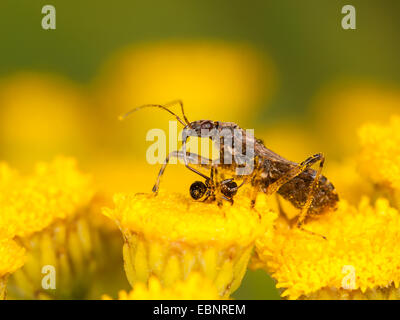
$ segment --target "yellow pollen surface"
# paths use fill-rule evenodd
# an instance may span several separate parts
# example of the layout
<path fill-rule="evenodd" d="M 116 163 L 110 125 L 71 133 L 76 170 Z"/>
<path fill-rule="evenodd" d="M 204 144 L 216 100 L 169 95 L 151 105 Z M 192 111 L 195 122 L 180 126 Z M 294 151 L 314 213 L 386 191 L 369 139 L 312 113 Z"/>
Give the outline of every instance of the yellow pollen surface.
<path fill-rule="evenodd" d="M 221 299 L 216 288 L 209 279 L 200 275 L 199 273 L 192 273 L 185 281 L 177 281 L 173 287 L 167 288 L 163 288 L 162 283 L 155 277 L 151 277 L 147 286 L 143 283 L 137 283 L 134 287 L 134 289 L 129 292 L 124 291 L 120 291 L 118 299 L 121 300 L 204 300 L 202 299 L 213 300 Z M 112 299 L 105 295 L 102 299 Z"/>
<path fill-rule="evenodd" d="M 149 194 L 118 194 L 114 197 L 115 209 L 103 209 L 104 214 L 117 221 L 124 233 L 132 232 L 146 235 L 146 238 L 164 239 L 170 241 L 180 241 L 191 244 L 208 243 L 238 244 L 245 246 L 251 243 L 262 234 L 273 227 L 276 214 L 268 210 L 266 202 L 259 201 L 256 209 L 251 209 L 249 197 L 237 195 L 233 206 L 226 202 L 221 208 L 215 203 L 206 204 L 192 200 L 189 196 L 173 193 L 161 193 L 156 196 Z"/>
<path fill-rule="evenodd" d="M 36 167 L 34 174 L 25 177 L 20 177 L 5 165 L 0 166 L 0 227 L 4 228 L 9 237 L 19 236 L 23 237 L 28 236 L 47 227 L 57 219 L 64 219 L 74 214 L 89 202 L 92 196 L 91 184 L 88 176 L 82 174 L 77 170 L 75 160 L 61 157 L 56 159 L 51 163 L 39 163 Z"/>
<path fill-rule="evenodd" d="M 0 278 L 7 274 L 11 274 L 18 269 L 24 264 L 25 260 L 25 249 L 18 245 L 14 240 L 8 239 L 0 239 Z"/>
<path fill-rule="evenodd" d="M 363 198 L 358 207 L 353 207 L 343 201 L 339 203 L 338 211 L 327 214 L 307 223 L 304 228 L 324 236 L 328 239 L 326 240 L 297 229 L 290 229 L 285 223 L 279 223 L 272 241 L 268 238 L 256 240 L 256 253 L 263 266 L 277 281 L 277 287 L 286 289 L 281 296 L 295 299 L 303 297 L 324 288 L 331 288 L 351 290 L 360 289 L 362 293 L 369 289 L 383 288 L 392 285 L 398 288 L 400 281 L 400 215 L 398 211 L 390 206 L 386 199 L 380 199 L 372 206 L 367 198 Z"/>
<path fill-rule="evenodd" d="M 359 131 L 359 133 L 362 149 L 360 156 L 360 166 L 362 171 L 376 183 L 387 186 L 400 192 L 400 117 L 394 115 L 389 124 L 384 126 L 371 124 L 364 125 Z"/>

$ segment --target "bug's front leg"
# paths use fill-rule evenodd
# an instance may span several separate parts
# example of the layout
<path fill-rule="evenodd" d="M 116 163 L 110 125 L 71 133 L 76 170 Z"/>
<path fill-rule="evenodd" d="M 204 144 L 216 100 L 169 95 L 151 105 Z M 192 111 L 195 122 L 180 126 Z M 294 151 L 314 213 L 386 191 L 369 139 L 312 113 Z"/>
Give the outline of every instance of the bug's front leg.
<path fill-rule="evenodd" d="M 184 163 L 187 168 L 193 172 L 199 175 L 205 179 L 207 180 L 210 178 L 208 177 L 199 171 L 190 166 L 189 165 L 190 162 L 188 156 L 188 154 L 190 153 L 186 152 L 186 144 L 189 137 L 189 135 L 185 135 L 185 130 L 182 134 L 183 141 L 182 144 L 182 151 Z M 210 166 L 212 164 L 212 160 L 211 159 L 203 158 L 201 155 L 197 156 L 203 159 L 206 159 L 206 161 L 209 161 Z"/>
<path fill-rule="evenodd" d="M 159 187 L 161 180 L 162 175 L 163 175 L 171 157 L 174 157 L 183 160 L 186 158 L 190 163 L 197 164 L 204 166 L 210 169 L 212 160 L 210 159 L 205 158 L 197 154 L 188 152 L 185 157 L 183 153 L 183 151 L 179 151 L 177 150 L 172 152 L 166 157 L 166 158 L 158 174 L 157 179 L 154 186 L 153 185 L 152 191 L 156 194 L 158 193 Z M 201 175 L 207 179 L 209 179 L 206 175 Z"/>

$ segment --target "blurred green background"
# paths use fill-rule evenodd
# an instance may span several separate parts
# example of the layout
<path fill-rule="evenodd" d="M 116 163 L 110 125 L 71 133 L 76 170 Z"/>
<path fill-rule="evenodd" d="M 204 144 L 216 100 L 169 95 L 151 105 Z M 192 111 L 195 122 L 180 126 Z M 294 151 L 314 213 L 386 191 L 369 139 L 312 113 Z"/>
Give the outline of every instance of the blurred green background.
<path fill-rule="evenodd" d="M 307 0 L 299 2 L 290 0 L 270 1 L 208 1 L 133 1 L 129 0 L 101 1 L 77 1 L 2 0 L 0 4 L 0 35 L 1 39 L 0 70 L 1 75 L 25 68 L 59 72 L 77 81 L 84 82 L 90 81 L 103 61 L 117 48 L 131 43 L 172 39 L 196 39 L 209 38 L 248 42 L 261 50 L 266 50 L 275 62 L 280 74 L 280 88 L 263 114 L 262 121 L 283 116 L 302 117 L 299 121 L 308 119 L 305 110 L 310 99 L 323 84 L 333 78 L 345 75 L 371 77 L 380 80 L 400 81 L 400 62 L 399 19 L 400 5 L 399 1 L 331 1 Z M 40 27 L 42 6 L 50 3 L 57 8 L 57 30 L 46 32 Z M 341 29 L 341 8 L 348 3 L 354 5 L 357 11 L 357 30 L 347 30 Z"/>
<path fill-rule="evenodd" d="M 329 146 L 335 141 L 336 133 L 331 133 L 336 126 L 341 127 L 341 117 L 320 116 L 316 108 L 325 108 L 326 104 L 313 103 L 320 93 L 332 83 L 352 84 L 368 83 L 363 92 L 370 92 L 370 86 L 380 92 L 373 97 L 378 101 L 371 110 L 378 111 L 380 98 L 389 96 L 395 110 L 399 109 L 398 88 L 400 81 L 400 1 L 374 1 L 356 0 L 348 1 L 314 0 L 296 1 L 290 0 L 260 1 L 212 0 L 192 1 L 175 0 L 165 1 L 141 1 L 123 0 L 105 1 L 45 0 L 0 0 L 0 76 L 3 80 L 17 72 L 28 71 L 57 74 L 73 82 L 85 92 L 91 90 L 102 67 L 120 48 L 150 43 L 166 43 L 175 41 L 237 43 L 244 44 L 267 58 L 273 67 L 273 89 L 268 85 L 269 94 L 254 100 L 257 106 L 243 106 L 242 114 L 246 114 L 248 108 L 257 110 L 247 122 L 268 132 L 268 128 L 285 124 L 295 124 L 307 131 L 304 146 L 312 144 L 313 137 L 319 137 L 318 149 L 303 150 L 305 155 L 315 151 L 322 151 L 338 160 L 347 152 L 345 148 L 332 150 Z M 249 271 L 242 286 L 235 294 L 236 298 L 256 299 L 279 298 L 272 282 L 262 271 Z M 41 29 L 41 7 L 47 4 L 53 4 L 57 11 L 57 30 L 46 30 Z M 341 26 L 341 7 L 350 3 L 356 8 L 357 30 L 343 30 Z M 18 163 L 6 146 L 14 141 L 2 137 L 1 158 Z M 44 157 L 57 152 L 67 152 L 80 156 L 91 152 L 59 147 L 48 152 Z M 85 111 L 92 117 L 97 117 L 96 102 L 91 102 Z M 154 79 L 162 79 L 165 75 L 152 68 Z M 101 145 L 105 139 L 95 138 L 94 144 Z M 340 99 L 332 102 L 333 107 L 342 105 Z M 32 114 L 21 114 L 29 122 Z M 224 112 L 229 119 L 230 108 L 224 108 Z M 6 124 L 8 111 L 1 115 Z M 161 103 L 166 101 L 147 101 L 147 103 Z M 360 102 L 360 111 L 364 106 L 365 102 Z M 84 165 L 90 169 L 89 160 Z M 4 109 L 5 105 L 0 104 L 0 111 Z M 327 118 L 333 122 L 326 125 Z M 279 150 L 280 141 L 275 144 Z M 24 130 L 20 125 L 16 130 Z M 87 157 L 92 160 L 97 156 Z"/>

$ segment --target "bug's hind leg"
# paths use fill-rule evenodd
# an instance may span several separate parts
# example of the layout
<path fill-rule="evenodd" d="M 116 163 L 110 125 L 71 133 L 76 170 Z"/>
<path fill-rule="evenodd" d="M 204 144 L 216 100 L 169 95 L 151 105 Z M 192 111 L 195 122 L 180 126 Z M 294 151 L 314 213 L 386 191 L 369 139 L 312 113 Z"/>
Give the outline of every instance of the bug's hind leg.
<path fill-rule="evenodd" d="M 166 158 L 158 174 L 157 179 L 152 189 L 152 191 L 156 194 L 158 193 L 159 187 L 161 180 L 162 175 L 163 175 L 171 157 L 174 157 L 183 160 L 184 158 L 183 152 L 181 151 L 176 150 L 176 151 L 171 152 Z M 186 155 L 186 159 L 188 159 L 190 163 L 197 164 L 202 165 L 200 166 L 210 167 L 211 165 L 212 160 L 193 153 L 187 153 Z"/>
<path fill-rule="evenodd" d="M 318 190 L 321 174 L 323 167 L 325 159 L 323 155 L 321 153 L 320 155 L 320 159 L 319 166 L 313 181 L 310 187 L 308 194 L 307 199 L 303 208 L 302 209 L 297 222 L 297 225 L 300 229 L 304 223 L 310 208 L 316 192 L 316 190 Z"/>
<path fill-rule="evenodd" d="M 251 203 L 250 201 L 250 206 L 253 210 L 255 207 L 257 196 L 260 191 L 261 181 L 259 177 L 259 176 L 261 172 L 261 166 L 257 165 L 254 169 L 252 174 L 250 176 L 246 176 L 243 180 L 242 184 L 239 187 L 243 186 L 249 179 L 252 186 L 252 189 L 250 195 Z"/>
<path fill-rule="evenodd" d="M 259 191 L 260 181 L 258 179 L 254 179 L 252 182 L 253 187 L 251 193 L 250 197 L 251 201 L 250 205 L 252 209 L 255 207 L 256 202 L 258 194 L 260 190 Z"/>
<path fill-rule="evenodd" d="M 265 192 L 270 195 L 278 191 L 280 187 L 281 187 L 285 184 L 293 179 L 306 170 L 319 161 L 324 161 L 324 157 L 323 154 L 319 153 L 308 158 L 288 171 L 282 176 L 277 180 L 269 185 L 268 186 Z"/>
<path fill-rule="evenodd" d="M 309 233 L 309 234 L 319 236 L 326 240 L 327 240 L 327 238 L 321 234 L 315 233 L 306 229 L 304 229 L 303 225 L 313 201 L 316 191 L 317 190 L 318 190 L 320 178 L 324 163 L 325 159 L 323 155 L 321 153 L 321 159 L 319 163 L 319 166 L 314 179 L 310 187 L 310 188 L 305 205 L 302 209 L 297 221 L 297 227 L 303 231 Z"/>
<path fill-rule="evenodd" d="M 318 153 L 308 158 L 304 161 L 290 170 L 280 178 L 276 181 L 268 186 L 266 192 L 268 194 L 272 194 L 279 190 L 279 188 L 303 172 L 309 168 L 316 163 L 319 162 L 319 167 L 313 180 L 310 187 L 306 201 L 297 220 L 296 226 L 300 229 L 310 234 L 319 236 L 325 239 L 327 238 L 323 236 L 310 231 L 303 228 L 303 225 L 314 198 L 315 192 L 318 188 L 320 178 L 325 159 L 324 155 L 322 153 Z"/>
<path fill-rule="evenodd" d="M 278 210 L 279 216 L 283 218 L 286 223 L 291 227 L 296 224 L 297 220 L 297 218 L 296 217 L 292 218 L 289 218 L 288 214 L 285 211 L 282 205 L 281 199 L 278 197 L 280 197 L 278 193 L 275 193 L 276 197 L 276 201 Z"/>
<path fill-rule="evenodd" d="M 298 226 L 298 217 L 289 218 L 287 214 L 284 210 L 280 199 L 278 194 L 276 192 L 276 198 L 279 214 L 279 215 L 287 224 L 290 228 L 296 227 L 300 229 L 300 230 L 315 236 L 319 236 L 325 239 L 327 239 L 325 237 L 321 235 L 308 230 L 303 228 L 300 224 L 300 226 Z"/>

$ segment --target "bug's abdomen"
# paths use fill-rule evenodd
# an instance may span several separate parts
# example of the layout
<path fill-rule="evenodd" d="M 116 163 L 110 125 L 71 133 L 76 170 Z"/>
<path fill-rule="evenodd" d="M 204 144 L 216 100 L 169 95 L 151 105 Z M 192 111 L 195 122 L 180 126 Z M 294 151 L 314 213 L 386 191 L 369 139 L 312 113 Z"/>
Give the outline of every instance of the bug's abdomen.
<path fill-rule="evenodd" d="M 307 199 L 307 197 L 310 191 L 310 188 L 316 173 L 314 169 L 308 169 L 279 188 L 278 193 L 284 198 L 292 203 L 297 208 L 301 209 L 304 205 Z M 308 214 L 321 214 L 328 210 L 331 210 L 335 208 L 339 199 L 338 195 L 333 185 L 325 176 L 321 176 L 320 178 L 318 187 L 313 195 L 313 200 Z"/>

